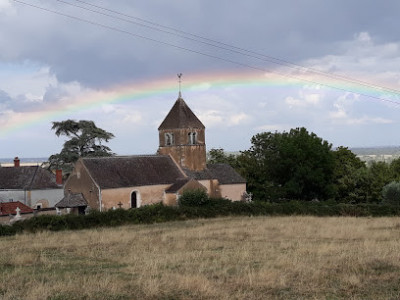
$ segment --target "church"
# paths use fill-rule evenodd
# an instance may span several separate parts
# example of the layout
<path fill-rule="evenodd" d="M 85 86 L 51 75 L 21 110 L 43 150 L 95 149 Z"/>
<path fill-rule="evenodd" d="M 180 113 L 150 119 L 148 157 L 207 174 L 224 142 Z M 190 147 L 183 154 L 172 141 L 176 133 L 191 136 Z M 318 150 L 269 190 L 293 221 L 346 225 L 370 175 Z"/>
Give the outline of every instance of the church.
<path fill-rule="evenodd" d="M 73 209 L 82 213 L 86 207 L 102 211 L 117 208 L 128 209 L 161 202 L 167 205 L 177 205 L 179 197 L 186 190 L 204 189 L 210 197 L 221 197 L 236 201 L 243 200 L 246 193 L 246 181 L 230 166 L 226 164 L 207 164 L 206 159 L 205 127 L 185 102 L 179 91 L 179 97 L 159 127 L 159 147 L 156 155 L 145 155 L 123 156 L 88 158 L 80 158 L 76 163 L 73 171 L 65 183 L 64 190 L 65 196 L 55 207 Z"/>

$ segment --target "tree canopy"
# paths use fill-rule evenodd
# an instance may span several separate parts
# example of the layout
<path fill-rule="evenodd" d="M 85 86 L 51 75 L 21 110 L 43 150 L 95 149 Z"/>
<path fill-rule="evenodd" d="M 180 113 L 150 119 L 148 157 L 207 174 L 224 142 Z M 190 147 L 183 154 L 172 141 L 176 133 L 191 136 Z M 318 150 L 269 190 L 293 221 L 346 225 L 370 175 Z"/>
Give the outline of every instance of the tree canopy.
<path fill-rule="evenodd" d="M 115 136 L 112 133 L 108 132 L 103 129 L 97 127 L 93 121 L 82 120 L 78 121 L 70 120 L 58 122 L 53 122 L 52 130 L 55 130 L 55 134 L 58 136 L 63 135 L 70 138 L 64 142 L 63 147 L 60 153 L 54 154 L 49 157 L 49 167 L 52 169 L 62 169 L 67 174 L 71 172 L 74 163 L 81 157 L 113 156 L 113 154 L 110 148 L 102 144 L 103 141 L 107 142 Z"/>
<path fill-rule="evenodd" d="M 223 163 L 228 164 L 235 168 L 237 165 L 237 160 L 235 155 L 233 154 L 226 154 L 223 148 L 212 148 L 208 153 L 208 163 L 212 164 Z"/>
<path fill-rule="evenodd" d="M 307 200 L 318 199 L 327 199 L 333 195 L 334 191 L 334 187 L 332 182 L 334 166 L 334 158 L 331 149 L 331 144 L 323 140 L 313 133 L 309 133 L 305 128 L 292 129 L 288 132 L 266 132 L 255 135 L 251 140 L 252 144 L 250 149 L 242 153 L 241 162 L 247 165 L 243 175 L 247 178 L 249 188 L 254 194 L 256 198 L 273 200 L 278 198 L 301 199 Z"/>

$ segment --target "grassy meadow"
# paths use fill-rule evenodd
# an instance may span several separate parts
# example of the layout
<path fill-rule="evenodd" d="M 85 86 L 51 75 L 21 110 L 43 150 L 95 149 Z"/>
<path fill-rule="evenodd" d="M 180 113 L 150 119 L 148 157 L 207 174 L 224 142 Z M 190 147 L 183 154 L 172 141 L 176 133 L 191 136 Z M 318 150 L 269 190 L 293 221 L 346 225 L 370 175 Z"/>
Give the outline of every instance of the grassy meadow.
<path fill-rule="evenodd" d="M 231 299 L 400 299 L 400 218 L 305 217 L 294 216 L 290 217 L 236 217 L 120 227 L 91 230 L 22 234 L 11 237 L 0 237 L 0 299 Z"/>

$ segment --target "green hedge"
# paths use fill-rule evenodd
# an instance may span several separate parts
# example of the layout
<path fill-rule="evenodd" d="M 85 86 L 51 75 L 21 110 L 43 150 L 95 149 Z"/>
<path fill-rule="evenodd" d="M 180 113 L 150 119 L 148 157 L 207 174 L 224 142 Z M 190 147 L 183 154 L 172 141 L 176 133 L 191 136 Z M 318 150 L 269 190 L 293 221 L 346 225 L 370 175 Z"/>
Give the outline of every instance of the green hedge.
<path fill-rule="evenodd" d="M 226 199 L 210 199 L 198 206 L 190 206 L 182 205 L 178 207 L 165 206 L 162 204 L 157 204 L 145 206 L 139 208 L 126 210 L 120 209 L 103 212 L 94 211 L 85 216 L 72 214 L 59 216 L 53 215 L 44 215 L 17 222 L 10 226 L 6 225 L 0 225 L 0 236 L 11 236 L 21 232 L 34 232 L 46 230 L 54 231 L 67 230 L 75 230 L 102 227 L 107 227 L 118 226 L 126 224 L 147 224 L 172 221 L 184 220 L 198 218 L 212 218 L 220 216 L 251 216 L 266 215 L 273 216 L 296 215 L 329 216 L 372 216 L 376 217 L 385 216 L 400 216 L 400 207 L 380 204 L 361 204 L 355 205 L 330 202 L 315 202 L 293 201 L 280 203 L 258 202 L 247 203 L 243 202 L 232 202 Z"/>

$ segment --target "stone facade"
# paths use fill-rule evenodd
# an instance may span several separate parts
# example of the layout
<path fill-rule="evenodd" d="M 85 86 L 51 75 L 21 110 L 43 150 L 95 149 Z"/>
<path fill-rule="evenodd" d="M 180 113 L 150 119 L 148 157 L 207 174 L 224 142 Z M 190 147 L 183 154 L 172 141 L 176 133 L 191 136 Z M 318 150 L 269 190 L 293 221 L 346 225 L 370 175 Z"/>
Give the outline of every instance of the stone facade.
<path fill-rule="evenodd" d="M 100 200 L 101 194 L 100 186 L 94 181 L 86 167 L 84 165 L 82 160 L 78 160 L 75 165 L 74 169 L 67 180 L 64 187 L 65 193 L 82 193 L 84 198 L 92 209 L 101 210 Z"/>
<path fill-rule="evenodd" d="M 159 145 L 158 153 L 162 155 L 171 155 L 176 162 L 182 167 L 197 171 L 204 170 L 206 166 L 206 150 L 204 130 L 191 128 L 187 129 L 165 129 L 159 130 Z M 196 144 L 189 144 L 189 135 L 194 133 L 196 137 Z M 172 136 L 172 143 L 168 145 L 166 142 L 168 135 Z"/>
<path fill-rule="evenodd" d="M 185 190 L 204 189 L 210 197 L 224 197 L 236 201 L 241 201 L 246 190 L 246 182 L 231 166 L 223 164 L 206 165 L 205 127 L 187 105 L 180 95 L 158 129 L 159 133 L 159 146 L 157 155 L 147 155 L 112 157 L 84 158 L 79 159 L 72 173 L 65 184 L 65 191 L 74 194 L 81 194 L 91 208 L 98 210 L 106 210 L 120 207 L 126 209 L 161 202 L 167 205 L 177 205 L 179 197 Z"/>
<path fill-rule="evenodd" d="M 200 171 L 206 169 L 206 155 L 205 132 L 205 127 L 187 105 L 183 99 L 179 97 L 164 120 L 159 127 L 159 145 L 158 154 L 170 154 L 176 162 L 183 168 L 186 168 L 195 171 Z"/>

